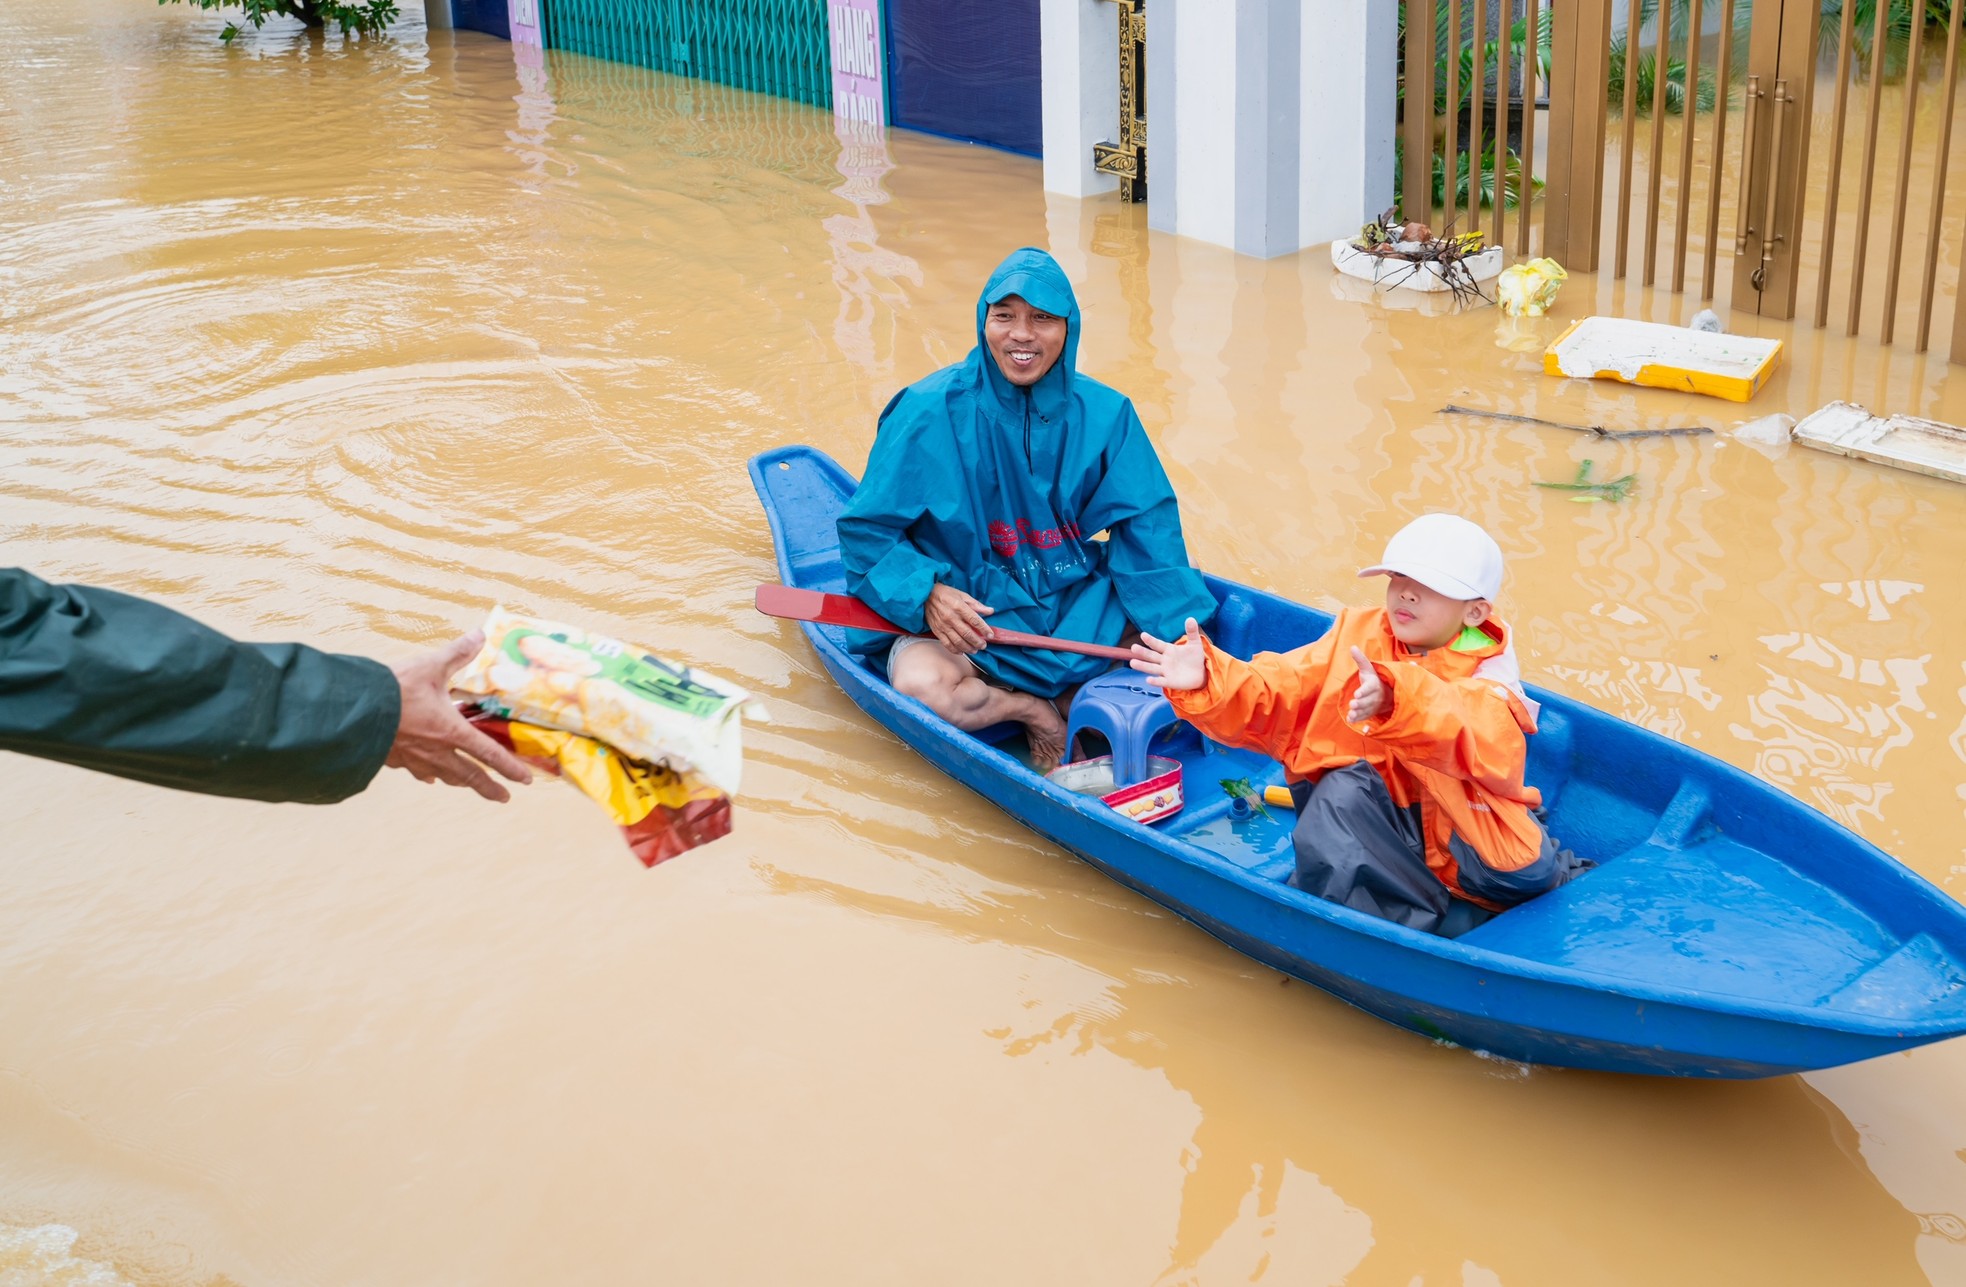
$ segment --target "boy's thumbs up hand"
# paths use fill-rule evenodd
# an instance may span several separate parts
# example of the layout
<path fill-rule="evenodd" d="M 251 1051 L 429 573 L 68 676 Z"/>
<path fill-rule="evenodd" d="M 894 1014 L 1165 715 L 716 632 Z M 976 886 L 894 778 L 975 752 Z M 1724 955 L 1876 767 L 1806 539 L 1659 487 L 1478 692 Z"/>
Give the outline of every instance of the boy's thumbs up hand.
<path fill-rule="evenodd" d="M 1170 643 L 1143 632 L 1133 648 L 1132 668 L 1147 676 L 1149 684 L 1167 690 L 1185 691 L 1200 688 L 1206 680 L 1206 650 L 1196 620 L 1192 617 L 1186 620 L 1185 634 L 1181 640 Z"/>
<path fill-rule="evenodd" d="M 1390 697 L 1374 666 L 1359 647 L 1353 646 L 1350 651 L 1359 669 L 1359 682 L 1347 712 L 1347 722 L 1355 724 L 1362 724 L 1381 715 L 1389 704 Z"/>

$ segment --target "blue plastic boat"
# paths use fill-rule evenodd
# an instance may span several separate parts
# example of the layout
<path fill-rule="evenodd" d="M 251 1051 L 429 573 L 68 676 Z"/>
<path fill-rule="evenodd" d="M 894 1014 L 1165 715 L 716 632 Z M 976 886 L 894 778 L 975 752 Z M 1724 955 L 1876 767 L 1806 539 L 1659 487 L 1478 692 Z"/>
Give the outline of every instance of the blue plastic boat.
<path fill-rule="evenodd" d="M 1543 791 L 1554 835 L 1601 866 L 1453 941 L 1415 932 L 1300 893 L 1285 882 L 1293 867 L 1288 813 L 1234 823 L 1212 785 L 1226 777 L 1280 783 L 1281 767 L 1257 754 L 1207 745 L 1186 726 L 1154 751 L 1183 761 L 1189 799 L 1186 810 L 1150 827 L 1125 820 L 1099 802 L 1048 783 L 1007 751 L 952 728 L 846 651 L 838 628 L 803 625 L 825 666 L 856 703 L 934 764 L 1054 842 L 1253 958 L 1411 1031 L 1523 1062 L 1619 1072 L 1746 1079 L 1841 1065 L 1966 1033 L 1966 910 L 1929 882 L 1813 809 L 1708 756 L 1558 695 L 1531 690 L 1542 703 L 1541 730 L 1531 741 L 1529 780 Z M 845 592 L 834 524 L 857 482 L 823 452 L 796 445 L 754 457 L 749 470 L 770 520 L 783 581 L 804 589 Z M 1293 649 L 1323 634 L 1330 616 L 1246 586 L 1209 577 L 1221 608 L 1212 636 L 1236 655 Z"/>

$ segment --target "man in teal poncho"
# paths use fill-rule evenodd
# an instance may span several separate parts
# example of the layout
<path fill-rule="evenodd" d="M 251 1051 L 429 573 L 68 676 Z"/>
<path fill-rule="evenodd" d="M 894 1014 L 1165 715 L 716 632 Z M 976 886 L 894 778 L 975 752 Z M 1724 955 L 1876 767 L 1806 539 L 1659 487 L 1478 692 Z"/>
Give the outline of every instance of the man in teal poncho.
<path fill-rule="evenodd" d="M 883 412 L 865 476 L 838 523 L 848 589 L 888 619 L 926 637 L 894 641 L 885 663 L 891 682 L 960 728 L 975 730 L 1011 720 L 1025 725 L 1039 770 L 1055 765 L 1066 750 L 1059 701 L 1111 663 L 1072 654 L 988 646 L 992 625 L 1090 642 L 1118 644 L 1134 629 L 1176 638 L 1190 615 L 1206 624 L 1217 606 L 1186 555 L 1174 493 L 1130 400 L 1075 369 L 1081 319 L 1071 286 L 1057 262 L 1042 250 L 1014 251 L 992 274 L 977 305 L 978 346 L 964 359 L 899 392 Z M 889 636 L 864 635 L 852 645 L 867 656 L 889 646 Z"/>

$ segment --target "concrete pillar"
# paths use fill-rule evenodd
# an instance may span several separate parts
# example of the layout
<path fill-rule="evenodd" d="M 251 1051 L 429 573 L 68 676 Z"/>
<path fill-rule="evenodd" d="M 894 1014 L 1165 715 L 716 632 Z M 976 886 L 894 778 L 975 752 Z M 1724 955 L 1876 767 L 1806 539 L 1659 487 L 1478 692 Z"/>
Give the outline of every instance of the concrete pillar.
<path fill-rule="evenodd" d="M 424 0 L 424 8 L 427 28 L 433 30 L 449 30 L 454 26 L 450 0 Z"/>
<path fill-rule="evenodd" d="M 1148 197 L 1150 226 L 1266 258 L 1355 233 L 1359 225 L 1391 203 L 1395 117 L 1396 7 L 1388 0 L 1151 0 L 1147 13 Z"/>
<path fill-rule="evenodd" d="M 1384 211 L 1393 201 L 1397 99 L 1397 14 L 1395 4 L 1320 0 L 1307 6 L 1300 65 L 1303 89 L 1300 134 L 1303 148 L 1299 200 L 1299 246 L 1353 236 L 1365 220 Z"/>
<path fill-rule="evenodd" d="M 1082 197 L 1116 190 L 1118 180 L 1093 169 L 1092 152 L 1095 143 L 1116 141 L 1119 127 L 1118 78 L 1118 7 L 1109 0 L 1040 0 L 1043 176 L 1044 190 L 1072 197 Z"/>

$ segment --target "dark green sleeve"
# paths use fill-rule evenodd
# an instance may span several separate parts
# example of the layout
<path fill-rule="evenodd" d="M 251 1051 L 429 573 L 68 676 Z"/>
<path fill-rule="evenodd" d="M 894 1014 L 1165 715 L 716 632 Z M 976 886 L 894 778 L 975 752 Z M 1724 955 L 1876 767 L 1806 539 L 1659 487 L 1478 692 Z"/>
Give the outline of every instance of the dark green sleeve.
<path fill-rule="evenodd" d="M 333 803 L 361 791 L 381 768 L 399 723 L 400 689 L 390 669 L 368 659 L 328 654 L 295 644 L 242 644 L 161 605 L 92 586 L 53 586 L 19 569 L 0 569 L 0 748 L 188 791 L 271 801 Z"/>

